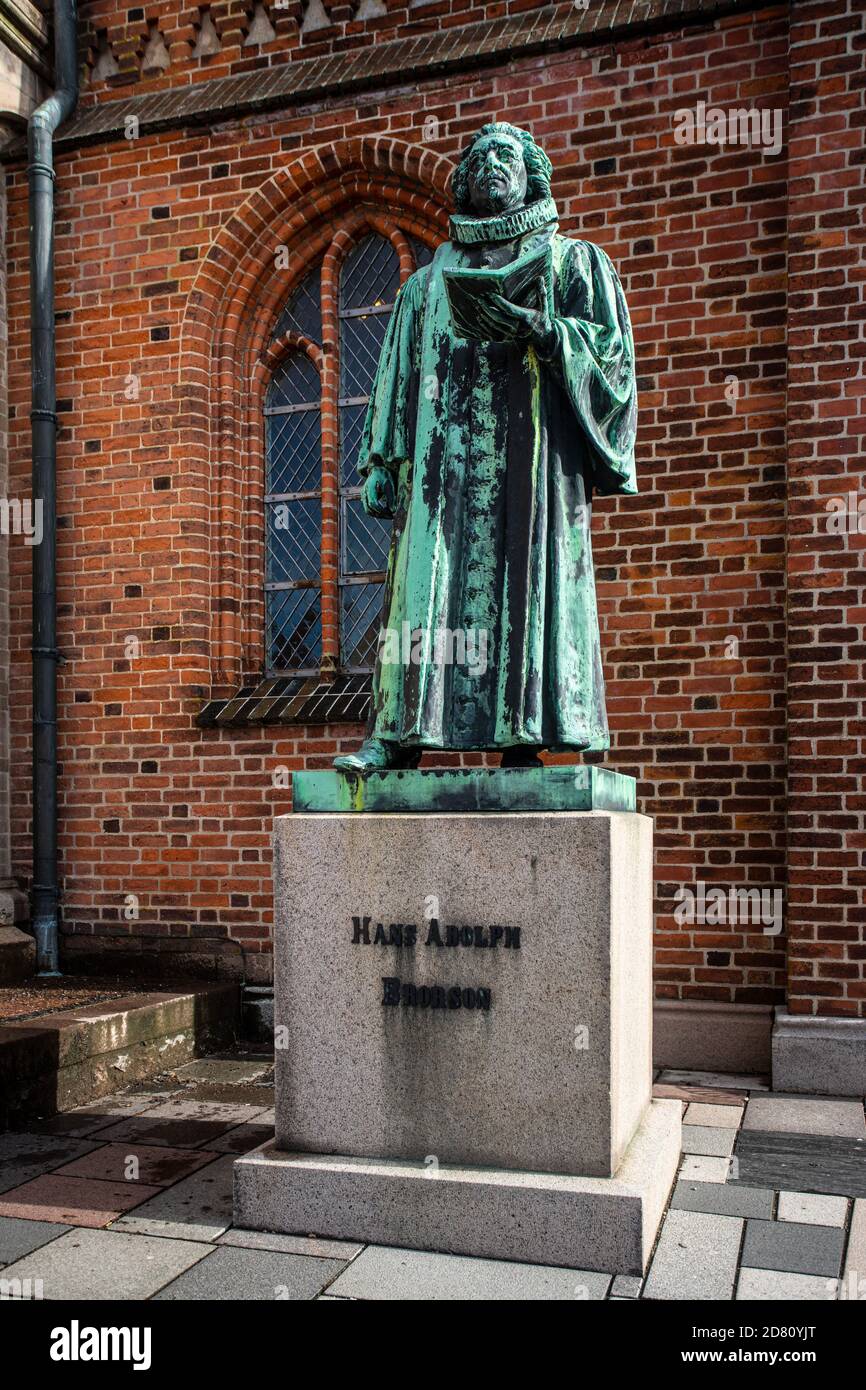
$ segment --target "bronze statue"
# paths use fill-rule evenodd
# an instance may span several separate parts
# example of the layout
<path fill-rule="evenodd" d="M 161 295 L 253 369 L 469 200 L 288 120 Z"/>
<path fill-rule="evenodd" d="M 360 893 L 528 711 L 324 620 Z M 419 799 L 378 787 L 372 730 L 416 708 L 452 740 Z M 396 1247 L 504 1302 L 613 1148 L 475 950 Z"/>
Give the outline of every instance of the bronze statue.
<path fill-rule="evenodd" d="M 503 122 L 485 125 L 469 144 L 452 179 L 456 208 L 449 241 L 401 287 L 384 344 L 366 416 L 360 463 L 367 512 L 394 520 L 369 729 L 359 752 L 336 758 L 335 768 L 362 776 L 373 770 L 416 766 L 424 750 L 501 750 L 503 766 L 536 765 L 539 750 L 601 750 L 609 747 L 590 536 L 591 495 L 634 492 L 635 380 L 632 332 L 620 281 L 607 255 L 591 243 L 561 236 L 550 188 L 552 165 L 529 132 Z"/>

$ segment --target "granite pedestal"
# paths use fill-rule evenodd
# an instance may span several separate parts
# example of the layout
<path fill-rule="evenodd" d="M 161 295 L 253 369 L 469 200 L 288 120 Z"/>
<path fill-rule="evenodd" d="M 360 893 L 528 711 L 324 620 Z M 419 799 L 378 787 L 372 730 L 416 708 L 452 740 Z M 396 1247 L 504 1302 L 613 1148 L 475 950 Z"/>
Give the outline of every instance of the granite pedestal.
<path fill-rule="evenodd" d="M 647 1261 L 679 1157 L 680 1104 L 651 1100 L 651 820 L 630 811 L 500 813 L 298 814 L 277 819 L 275 834 L 277 1095 L 275 1144 L 239 1160 L 235 1170 L 235 1222 L 241 1226 L 634 1273 Z"/>

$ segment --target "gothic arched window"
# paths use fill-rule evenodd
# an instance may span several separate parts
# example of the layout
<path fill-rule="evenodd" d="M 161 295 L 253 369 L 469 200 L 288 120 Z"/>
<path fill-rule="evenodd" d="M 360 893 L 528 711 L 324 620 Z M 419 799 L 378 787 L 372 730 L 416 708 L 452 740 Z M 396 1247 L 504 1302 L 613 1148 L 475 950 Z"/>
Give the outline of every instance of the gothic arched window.
<path fill-rule="evenodd" d="M 352 242 L 337 231 L 331 247 L 293 290 L 275 326 L 274 337 L 283 347 L 265 397 L 265 663 L 268 674 L 315 674 L 328 671 L 360 672 L 372 670 L 379 628 L 390 524 L 368 517 L 362 509 L 357 462 L 365 411 L 388 321 L 399 286 L 410 272 L 431 259 L 428 247 L 394 227 L 389 237 L 365 228 Z"/>

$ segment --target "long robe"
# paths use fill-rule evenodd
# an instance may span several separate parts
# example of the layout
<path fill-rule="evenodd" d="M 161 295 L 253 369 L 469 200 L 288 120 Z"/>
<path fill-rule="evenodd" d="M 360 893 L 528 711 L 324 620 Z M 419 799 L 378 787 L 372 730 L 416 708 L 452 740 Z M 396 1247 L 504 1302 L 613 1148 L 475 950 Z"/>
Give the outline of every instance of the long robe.
<path fill-rule="evenodd" d="M 444 749 L 487 749 L 526 745 L 565 749 L 609 748 L 590 535 L 591 494 L 634 493 L 635 380 L 633 339 L 622 287 L 608 256 L 593 244 L 561 237 L 554 222 L 507 241 L 449 241 L 439 247 L 431 263 L 408 278 L 399 294 L 381 354 L 365 421 L 359 471 L 382 465 L 395 477 L 397 499 L 368 734 L 410 746 Z M 554 346 L 544 361 L 531 346 L 459 339 L 454 334 L 443 276 L 446 266 L 502 265 L 546 238 L 552 243 Z"/>

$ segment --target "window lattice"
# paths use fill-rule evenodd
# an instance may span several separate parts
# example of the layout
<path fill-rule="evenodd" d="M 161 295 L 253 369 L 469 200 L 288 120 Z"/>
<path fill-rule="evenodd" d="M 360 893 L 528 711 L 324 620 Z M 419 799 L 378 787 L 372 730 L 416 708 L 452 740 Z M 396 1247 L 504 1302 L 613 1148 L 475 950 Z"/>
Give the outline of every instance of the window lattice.
<path fill-rule="evenodd" d="M 330 560 L 329 572 L 335 569 L 340 639 L 339 665 L 348 673 L 372 670 L 378 637 L 391 524 L 365 515 L 357 466 L 366 407 L 387 326 L 401 279 L 399 257 L 390 239 L 372 232 L 354 243 L 340 266 L 337 342 L 323 343 L 321 263 L 296 286 L 276 322 L 275 338 L 291 333 L 310 344 L 339 352 L 339 378 L 336 426 L 339 440 L 339 539 L 334 556 L 326 554 L 330 541 L 322 532 L 322 404 L 319 370 L 302 345 L 292 347 L 271 378 L 264 409 L 266 458 L 265 531 L 266 662 L 269 672 L 316 672 L 323 661 L 322 609 L 324 560 Z M 417 266 L 428 263 L 432 252 L 414 237 L 410 241 Z"/>

